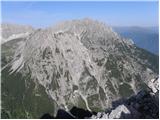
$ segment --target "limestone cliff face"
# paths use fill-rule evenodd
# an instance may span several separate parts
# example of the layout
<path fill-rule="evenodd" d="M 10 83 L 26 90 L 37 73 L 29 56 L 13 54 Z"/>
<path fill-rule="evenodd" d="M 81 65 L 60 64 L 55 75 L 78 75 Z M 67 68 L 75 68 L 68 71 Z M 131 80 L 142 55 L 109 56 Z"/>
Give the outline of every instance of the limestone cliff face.
<path fill-rule="evenodd" d="M 145 89 L 145 85 L 152 79 L 156 77 L 158 73 L 157 64 L 157 57 L 141 49 L 136 47 L 132 41 L 122 38 L 109 27 L 102 23 L 89 19 L 85 19 L 81 20 L 75 20 L 57 24 L 58 25 L 42 30 L 36 30 L 29 35 L 25 39 L 14 52 L 12 60 L 6 64 L 10 69 L 10 75 L 19 73 L 23 76 L 29 75 L 29 81 L 25 80 L 25 86 L 28 87 L 32 84 L 29 83 L 30 79 L 35 84 L 33 89 L 38 90 L 39 85 L 43 87 L 43 90 L 56 106 L 55 111 L 60 108 L 68 110 L 75 106 L 92 111 L 100 111 L 111 106 L 112 101 L 122 98 L 128 97 L 136 93 L 141 89 Z M 4 45 L 8 45 L 10 41 Z"/>

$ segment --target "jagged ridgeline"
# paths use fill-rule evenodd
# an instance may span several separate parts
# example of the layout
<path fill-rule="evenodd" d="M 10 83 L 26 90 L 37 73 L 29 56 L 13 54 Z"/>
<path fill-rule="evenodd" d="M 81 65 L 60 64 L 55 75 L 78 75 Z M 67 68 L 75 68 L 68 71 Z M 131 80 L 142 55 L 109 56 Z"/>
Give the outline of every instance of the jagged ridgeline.
<path fill-rule="evenodd" d="M 49 28 L 43 29 L 33 30 L 25 36 L 17 37 L 7 41 L 2 44 L 2 118 L 40 118 L 43 114 L 48 113 L 52 115 L 56 115 L 58 109 L 62 109 L 69 111 L 74 106 L 87 110 L 97 112 L 102 111 L 107 108 L 111 107 L 113 101 L 123 98 L 129 97 L 142 89 L 146 89 L 146 84 L 151 80 L 158 76 L 158 56 L 152 54 L 140 48 L 136 47 L 134 43 L 130 40 L 123 38 L 116 33 L 111 28 L 100 22 L 88 19 L 84 19 L 82 20 L 76 20 L 63 22 Z M 3 35 L 7 29 L 3 29 L 3 25 L 2 27 Z"/>

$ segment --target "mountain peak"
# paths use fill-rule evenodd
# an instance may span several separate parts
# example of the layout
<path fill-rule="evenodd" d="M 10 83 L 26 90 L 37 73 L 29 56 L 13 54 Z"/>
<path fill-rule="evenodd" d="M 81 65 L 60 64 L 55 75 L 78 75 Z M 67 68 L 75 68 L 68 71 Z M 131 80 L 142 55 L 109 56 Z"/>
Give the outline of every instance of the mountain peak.
<path fill-rule="evenodd" d="M 45 95 L 46 99 L 54 103 L 55 112 L 60 108 L 68 111 L 74 106 L 97 112 L 110 107 L 113 101 L 123 97 L 126 98 L 136 93 L 146 85 L 149 81 L 157 76 L 157 73 L 153 71 L 156 69 L 152 64 L 156 64 L 157 58 L 153 55 L 145 51 L 138 48 L 133 44 L 115 33 L 111 28 L 100 22 L 88 19 L 81 20 L 75 20 L 63 22 L 49 28 L 36 30 L 22 40 L 14 41 L 11 46 L 9 41 L 4 44 L 4 55 L 3 59 L 6 60 L 8 56 L 8 51 L 14 53 L 14 55 L 10 56 L 11 62 L 7 63 L 7 61 L 4 62 L 5 66 L 3 70 L 5 72 L 10 76 L 15 75 L 20 75 L 25 85 L 24 89 L 27 91 L 34 91 L 35 95 L 41 96 Z M 18 47 L 11 49 L 16 43 Z M 151 55 L 154 59 L 150 59 Z M 28 98 L 27 95 L 23 97 Z M 7 68 L 9 68 L 9 74 Z"/>

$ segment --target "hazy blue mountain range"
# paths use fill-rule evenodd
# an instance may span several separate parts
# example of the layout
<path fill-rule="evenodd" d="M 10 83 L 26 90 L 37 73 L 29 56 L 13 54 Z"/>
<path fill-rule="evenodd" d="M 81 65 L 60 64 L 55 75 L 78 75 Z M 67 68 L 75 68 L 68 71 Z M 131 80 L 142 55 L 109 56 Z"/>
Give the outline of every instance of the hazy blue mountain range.
<path fill-rule="evenodd" d="M 151 52 L 157 55 L 159 54 L 159 38 L 158 27 L 113 27 L 114 30 L 124 37 L 129 38 L 131 38 L 138 47 L 142 48 Z"/>

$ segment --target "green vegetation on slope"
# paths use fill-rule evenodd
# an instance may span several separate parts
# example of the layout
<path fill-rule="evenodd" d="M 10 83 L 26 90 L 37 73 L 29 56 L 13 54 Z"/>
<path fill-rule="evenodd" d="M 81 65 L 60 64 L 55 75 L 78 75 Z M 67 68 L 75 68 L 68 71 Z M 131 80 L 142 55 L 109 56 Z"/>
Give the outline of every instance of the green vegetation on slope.
<path fill-rule="evenodd" d="M 9 69 L 11 68 L 7 68 L 2 71 L 2 107 L 3 111 L 1 115 L 2 115 L 2 118 L 40 118 L 43 114 L 47 113 L 54 114 L 54 109 L 56 106 L 56 105 L 48 96 L 45 92 L 44 88 L 42 86 L 38 85 L 36 86 L 36 90 L 35 88 L 35 84 L 32 80 L 29 73 L 25 76 L 21 76 L 23 75 L 20 73 L 9 74 Z"/>

